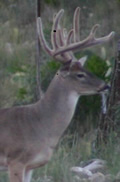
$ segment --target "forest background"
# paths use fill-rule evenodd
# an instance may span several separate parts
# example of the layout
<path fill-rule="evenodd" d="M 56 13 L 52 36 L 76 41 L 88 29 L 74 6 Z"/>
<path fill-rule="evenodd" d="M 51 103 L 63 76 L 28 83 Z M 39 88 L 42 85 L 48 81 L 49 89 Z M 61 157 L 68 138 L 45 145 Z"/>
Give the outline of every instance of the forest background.
<path fill-rule="evenodd" d="M 36 21 L 37 1 L 27 0 L 0 0 L 0 107 L 8 107 L 27 104 L 35 102 L 39 97 L 36 76 L 37 46 Z M 70 181 L 72 178 L 69 170 L 71 166 L 77 165 L 84 161 L 95 158 L 100 158 L 107 161 L 108 169 L 111 174 L 115 175 L 119 172 L 120 166 L 120 159 L 119 152 L 120 154 L 119 139 L 119 127 L 117 131 L 111 131 L 106 148 L 104 144 L 96 147 L 96 138 L 101 109 L 101 96 L 85 96 L 80 99 L 77 107 L 75 115 L 69 127 L 62 138 L 58 146 L 54 156 L 50 163 L 43 168 L 35 171 L 33 178 L 33 181 L 41 182 L 46 180 L 46 176 L 50 176 L 54 182 Z M 103 45 L 88 49 L 76 54 L 77 58 L 87 55 L 88 57 L 86 68 L 110 84 L 112 72 L 107 76 L 108 69 L 113 69 L 114 62 L 116 57 L 117 43 L 120 37 L 120 0 L 77 0 L 73 1 L 65 0 L 40 0 L 41 7 L 41 15 L 44 27 L 44 31 L 46 39 L 50 44 L 50 33 L 52 24 L 53 14 L 59 11 L 61 8 L 65 10 L 64 16 L 62 22 L 65 27 L 71 28 L 72 24 L 72 19 L 75 8 L 79 6 L 81 8 L 80 23 L 80 31 L 81 39 L 84 39 L 89 33 L 94 24 L 101 24 L 100 28 L 97 32 L 97 37 L 106 35 L 112 31 L 116 32 L 114 40 Z M 54 75 L 60 65 L 47 55 L 41 50 L 41 60 L 40 65 L 42 89 L 45 91 Z M 120 104 L 118 103 L 114 107 L 114 112 L 116 116 L 115 122 L 119 123 L 120 119 Z M 3 182 L 7 181 L 7 175 L 1 172 L 0 177 Z"/>

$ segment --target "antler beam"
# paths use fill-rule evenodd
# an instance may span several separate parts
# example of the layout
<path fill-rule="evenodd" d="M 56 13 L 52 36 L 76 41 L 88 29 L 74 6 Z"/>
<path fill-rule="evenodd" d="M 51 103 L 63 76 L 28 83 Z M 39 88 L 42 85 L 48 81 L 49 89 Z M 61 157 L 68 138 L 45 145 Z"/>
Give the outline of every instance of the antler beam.
<path fill-rule="evenodd" d="M 88 37 L 85 39 L 81 41 L 80 42 L 79 25 L 79 21 L 80 9 L 81 8 L 77 7 L 74 13 L 73 22 L 73 29 L 70 30 L 68 34 L 65 30 L 66 29 L 61 28 L 60 23 L 60 21 L 63 15 L 64 11 L 62 8 L 56 15 L 53 20 L 53 25 L 52 29 L 51 36 L 52 49 L 49 47 L 45 39 L 43 32 L 42 23 L 41 18 L 38 18 L 37 23 L 38 32 L 40 41 L 43 48 L 49 55 L 55 57 L 55 59 L 60 61 L 64 63 L 70 61 L 70 60 L 74 61 L 76 60 L 73 54 L 73 53 L 86 48 L 104 43 L 111 40 L 113 38 L 114 34 L 114 32 L 112 32 L 108 35 L 100 38 L 95 38 L 95 33 L 99 26 L 98 24 L 94 25 Z"/>

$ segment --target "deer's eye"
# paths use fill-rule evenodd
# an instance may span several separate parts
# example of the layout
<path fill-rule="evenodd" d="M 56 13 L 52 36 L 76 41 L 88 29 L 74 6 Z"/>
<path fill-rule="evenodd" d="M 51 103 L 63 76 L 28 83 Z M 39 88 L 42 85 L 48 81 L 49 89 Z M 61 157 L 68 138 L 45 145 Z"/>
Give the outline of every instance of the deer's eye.
<path fill-rule="evenodd" d="M 86 76 L 83 74 L 77 74 L 78 79 L 79 78 L 82 78 Z"/>

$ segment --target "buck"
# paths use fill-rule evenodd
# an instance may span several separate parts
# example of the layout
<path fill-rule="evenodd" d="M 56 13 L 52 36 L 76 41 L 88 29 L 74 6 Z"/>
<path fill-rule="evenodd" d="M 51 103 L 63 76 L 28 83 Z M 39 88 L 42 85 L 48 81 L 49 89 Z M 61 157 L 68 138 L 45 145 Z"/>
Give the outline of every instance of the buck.
<path fill-rule="evenodd" d="M 43 34 L 41 18 L 39 17 L 37 20 L 37 27 L 40 41 L 42 46 L 45 51 L 57 61 L 61 62 L 62 66 L 57 72 L 50 84 L 47 90 L 42 99 L 37 102 L 30 105 L 22 106 L 18 107 L 6 108 L 0 110 L 0 170 L 8 170 L 9 178 L 10 182 L 30 182 L 31 178 L 32 170 L 36 168 L 40 167 L 44 165 L 49 161 L 58 142 L 61 136 L 69 124 L 73 116 L 76 106 L 78 100 L 81 95 L 85 95 L 98 94 L 102 92 L 108 88 L 107 84 L 83 68 L 85 61 L 84 57 L 79 60 L 77 60 L 74 55 L 74 52 L 89 47 L 106 42 L 112 39 L 114 33 L 112 32 L 108 35 L 104 37 L 99 38 L 95 38 L 95 33 L 99 25 L 95 25 L 92 29 L 88 37 L 84 40 L 80 42 L 79 33 L 79 18 L 80 8 L 78 7 L 75 11 L 73 21 L 73 28 L 67 33 L 60 25 L 60 21 L 64 11 L 63 9 L 58 12 L 54 17 L 53 21 L 53 25 L 51 33 L 52 50 L 48 45 L 45 39 Z"/>

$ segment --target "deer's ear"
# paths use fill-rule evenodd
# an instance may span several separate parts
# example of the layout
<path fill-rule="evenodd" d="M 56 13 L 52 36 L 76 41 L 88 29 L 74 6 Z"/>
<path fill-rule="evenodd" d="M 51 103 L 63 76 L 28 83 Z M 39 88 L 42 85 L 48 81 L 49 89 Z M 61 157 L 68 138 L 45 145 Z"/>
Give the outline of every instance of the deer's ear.
<path fill-rule="evenodd" d="M 87 60 L 88 56 L 85 56 L 81 58 L 77 61 L 82 65 L 83 67 L 84 65 Z"/>

